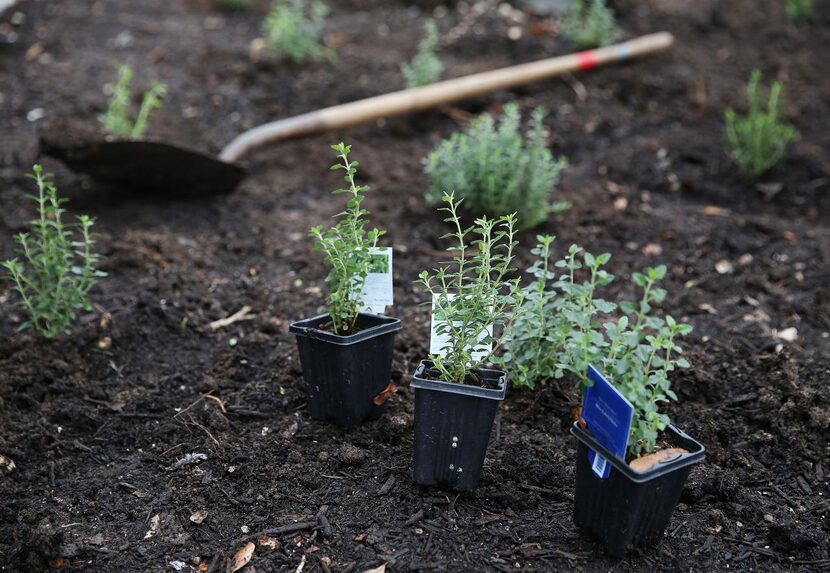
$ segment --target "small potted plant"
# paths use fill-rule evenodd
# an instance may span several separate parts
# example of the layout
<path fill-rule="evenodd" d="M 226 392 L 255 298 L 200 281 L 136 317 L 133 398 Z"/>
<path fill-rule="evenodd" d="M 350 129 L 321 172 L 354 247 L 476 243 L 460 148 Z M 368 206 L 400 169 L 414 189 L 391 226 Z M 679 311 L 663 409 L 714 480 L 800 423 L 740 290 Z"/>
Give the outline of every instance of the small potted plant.
<path fill-rule="evenodd" d="M 671 389 L 670 372 L 689 366 L 675 340 L 691 331 L 692 326 L 653 314 L 653 305 L 661 302 L 667 293 L 656 285 L 667 273 L 664 265 L 633 274 L 633 283 L 644 291 L 638 303 L 623 301 L 619 305 L 596 297 L 596 288 L 610 284 L 614 277 L 602 268 L 611 258 L 607 253 L 595 256 L 573 244 L 565 258 L 551 265 L 549 261 L 553 237 L 541 236 L 535 252 L 540 258 L 530 270 L 536 279 L 524 289 L 523 303 L 507 334 L 503 362 L 519 373 L 524 386 L 532 387 L 551 379 L 572 376 L 581 394 L 596 382 L 588 375 L 591 367 L 621 395 L 633 412 L 628 436 L 623 435 L 622 454 L 611 451 L 578 413 L 572 431 L 578 442 L 574 522 L 599 538 L 611 554 L 621 555 L 629 545 L 642 543 L 663 535 L 693 464 L 703 461 L 705 451 L 702 445 L 674 426 L 658 405 L 678 398 Z M 591 463 L 597 453 L 613 467 L 607 476 L 597 475 Z M 555 278 L 553 269 L 561 269 L 561 275 Z"/>
<path fill-rule="evenodd" d="M 368 187 L 355 184 L 358 163 L 349 160 L 350 146 L 342 143 L 332 146 L 341 161 L 331 169 L 345 171 L 346 188 L 333 193 L 349 195 L 346 210 L 338 215 L 338 223 L 324 231 L 320 226 L 310 229 L 310 235 L 316 239 L 315 248 L 323 252 L 330 271 L 326 279 L 329 289 L 326 312 L 318 316 L 292 323 L 289 330 L 296 335 L 303 375 L 308 387 L 310 415 L 315 419 L 332 420 L 344 429 L 355 426 L 365 419 L 380 416 L 385 406 L 385 400 L 394 389 L 390 382 L 395 333 L 401 328 L 399 319 L 363 312 L 363 289 L 373 264 L 373 252 L 383 231 L 365 228 L 367 211 L 361 205 Z"/>
<path fill-rule="evenodd" d="M 462 228 L 457 211 L 460 202 L 451 193 L 442 198 L 447 205 L 440 209 L 447 212 L 455 230 L 444 237 L 452 237 L 458 243 L 449 250 L 455 254 L 452 263 L 431 272 L 423 271 L 418 281 L 433 298 L 433 332 L 441 342 L 433 342 L 429 360 L 422 360 L 410 383 L 415 392 L 414 481 L 420 485 L 434 485 L 468 491 L 475 489 L 484 460 L 496 411 L 506 394 L 507 380 L 505 372 L 487 367 L 499 344 L 494 329 L 503 328 L 517 304 L 516 280 L 507 280 L 513 255 L 516 220 L 514 214 L 496 219 L 478 218 L 472 228 Z"/>

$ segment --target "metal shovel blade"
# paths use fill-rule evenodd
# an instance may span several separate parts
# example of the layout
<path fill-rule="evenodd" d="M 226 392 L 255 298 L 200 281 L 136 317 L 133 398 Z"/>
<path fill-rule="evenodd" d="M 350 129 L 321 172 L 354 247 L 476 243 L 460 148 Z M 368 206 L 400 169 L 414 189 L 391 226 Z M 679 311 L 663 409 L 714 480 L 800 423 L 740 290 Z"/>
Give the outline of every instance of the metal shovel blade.
<path fill-rule="evenodd" d="M 232 192 L 246 175 L 246 171 L 240 164 L 223 161 L 204 153 L 179 146 L 150 139 L 134 139 L 105 136 L 96 129 L 69 121 L 61 121 L 44 126 L 40 131 L 39 138 L 42 153 L 62 160 L 73 171 L 85 173 L 102 182 L 116 184 L 144 191 L 170 194 L 189 197 L 199 197 Z"/>

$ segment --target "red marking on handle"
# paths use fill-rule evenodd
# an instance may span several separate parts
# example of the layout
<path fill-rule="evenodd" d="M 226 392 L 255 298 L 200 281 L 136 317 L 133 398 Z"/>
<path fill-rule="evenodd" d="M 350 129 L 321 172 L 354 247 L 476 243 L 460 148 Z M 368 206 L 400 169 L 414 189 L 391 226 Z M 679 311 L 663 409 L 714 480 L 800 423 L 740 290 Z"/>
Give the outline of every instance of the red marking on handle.
<path fill-rule="evenodd" d="M 587 51 L 580 52 L 577 54 L 578 62 L 578 66 L 580 70 L 585 70 L 590 69 L 597 66 L 597 61 L 594 50 L 589 50 Z"/>

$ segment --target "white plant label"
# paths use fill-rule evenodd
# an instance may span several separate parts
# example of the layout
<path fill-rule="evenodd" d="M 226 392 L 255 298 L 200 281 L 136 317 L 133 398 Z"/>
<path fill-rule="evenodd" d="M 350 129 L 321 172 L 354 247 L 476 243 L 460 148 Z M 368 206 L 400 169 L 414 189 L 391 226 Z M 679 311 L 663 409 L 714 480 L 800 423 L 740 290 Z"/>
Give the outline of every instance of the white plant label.
<path fill-rule="evenodd" d="M 449 345 L 450 339 L 449 334 L 439 334 L 437 330 L 438 326 L 441 322 L 440 317 L 436 317 L 436 302 L 439 296 L 438 294 L 433 294 L 432 303 L 432 311 L 430 341 L 430 354 L 437 355 L 443 357 L 446 355 L 446 350 Z M 492 336 L 494 326 L 490 325 L 478 335 L 478 339 L 479 343 L 473 348 L 472 356 L 473 360 L 478 361 L 487 357 L 490 353 L 492 349 L 492 343 L 484 343 L 483 340 Z M 451 300 L 455 295 L 451 293 L 446 296 Z"/>
<path fill-rule="evenodd" d="M 369 272 L 364 285 L 361 296 L 363 303 L 362 312 L 374 314 L 383 314 L 387 306 L 391 306 L 393 302 L 393 249 L 389 247 L 375 247 L 370 250 L 371 263 Z"/>

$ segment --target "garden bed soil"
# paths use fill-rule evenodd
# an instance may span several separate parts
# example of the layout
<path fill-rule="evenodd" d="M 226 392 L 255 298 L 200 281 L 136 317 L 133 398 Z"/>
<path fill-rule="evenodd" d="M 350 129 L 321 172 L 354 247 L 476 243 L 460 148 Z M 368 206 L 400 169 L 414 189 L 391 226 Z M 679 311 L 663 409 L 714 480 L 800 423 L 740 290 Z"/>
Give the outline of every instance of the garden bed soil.
<path fill-rule="evenodd" d="M 251 176 L 230 196 L 188 200 L 147 197 L 96 184 L 44 158 L 72 212 L 95 215 L 106 276 L 92 292 L 94 311 L 82 314 L 72 335 L 45 342 L 15 330 L 22 320 L 8 284 L 0 292 L 0 454 L 15 463 L 0 467 L 0 571 L 224 571 L 232 555 L 249 540 L 257 544 L 247 571 L 364 571 L 385 563 L 388 571 L 610 571 L 822 571 L 830 568 L 828 461 L 830 429 L 830 227 L 830 64 L 819 47 L 830 45 L 829 6 L 820 1 L 812 23 L 788 24 L 779 1 L 622 0 L 613 3 L 627 36 L 667 29 L 679 40 L 672 53 L 476 99 L 460 106 L 275 146 L 250 157 Z M 443 218 L 426 205 L 421 159 L 464 118 L 517 99 L 524 109 L 547 105 L 554 151 L 571 159 L 556 197 L 574 202 L 539 230 L 556 234 L 561 251 L 574 241 L 594 252 L 613 252 L 609 270 L 619 276 L 607 296 L 634 295 L 626 275 L 647 265 L 669 264 L 665 309 L 696 327 L 685 343 L 693 367 L 675 376 L 680 402 L 668 407 L 674 422 L 707 446 L 707 460 L 693 470 L 664 539 L 615 562 L 572 524 L 575 440 L 568 434 L 569 404 L 555 383 L 535 392 L 511 391 L 500 410 L 478 490 L 469 496 L 412 485 L 412 393 L 407 380 L 429 348 L 429 308 L 414 278 L 444 258 Z M 107 104 L 101 87 L 114 78 L 116 60 L 135 66 L 140 87 L 157 77 L 170 85 L 167 105 L 151 123 L 151 134 L 213 152 L 239 132 L 258 123 L 399 88 L 399 62 L 414 55 L 430 2 L 333 1 L 326 41 L 338 51 L 338 61 L 300 66 L 250 60 L 248 53 L 268 3 L 244 12 L 221 12 L 206 2 L 29 0 L 24 7 L 25 20 L 0 48 L 0 257 L 13 254 L 12 237 L 32 216 L 28 179 L 37 117 L 94 120 Z M 393 368 L 394 394 L 386 416 L 348 432 L 309 419 L 290 319 L 315 313 L 323 299 L 324 268 L 306 232 L 339 211 L 330 142 L 352 142 L 362 181 L 375 189 L 365 203 L 395 249 L 395 315 L 402 319 Z M 528 15 L 522 23 L 492 3 L 457 3 L 439 19 L 448 74 L 454 76 L 568 52 L 551 20 Z M 787 113 L 801 134 L 782 163 L 756 183 L 741 178 L 721 150 L 723 109 L 742 106 L 745 81 L 755 67 L 787 84 Z M 208 324 L 247 306 L 251 318 L 213 331 Z M 522 234 L 520 266 L 528 266 L 535 232 Z M 517 25 L 524 35 L 512 41 L 507 32 Z"/>

